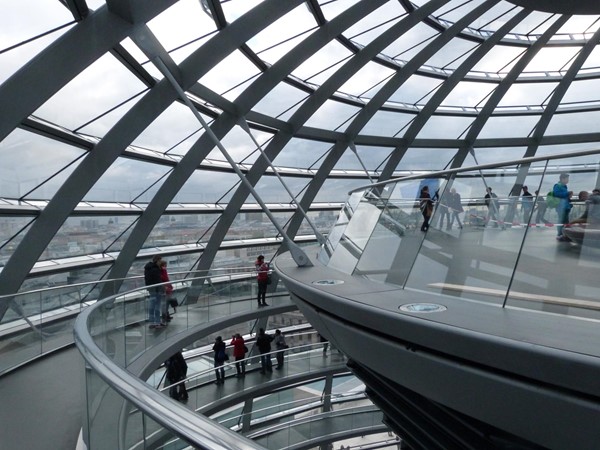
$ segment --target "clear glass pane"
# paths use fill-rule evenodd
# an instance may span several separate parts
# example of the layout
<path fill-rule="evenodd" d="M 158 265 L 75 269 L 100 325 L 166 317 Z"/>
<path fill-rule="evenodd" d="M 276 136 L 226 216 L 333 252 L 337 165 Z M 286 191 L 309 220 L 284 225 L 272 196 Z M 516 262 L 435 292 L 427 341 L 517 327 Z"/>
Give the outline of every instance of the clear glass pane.
<path fill-rule="evenodd" d="M 143 91 L 146 87 L 131 71 L 127 69 L 111 54 L 106 54 L 100 58 L 79 74 L 52 97 L 34 113 L 34 115 L 58 124 L 68 129 L 73 130 L 103 114 L 120 103 Z M 109 117 L 98 118 L 100 129 L 109 129 L 120 117 L 113 114 Z M 126 108 L 121 107 L 118 112 L 122 115 L 128 112 Z M 128 109 L 132 106 L 133 102 L 129 102 Z"/>
<path fill-rule="evenodd" d="M 25 0 L 17 2 L 7 2 L 3 4 L 2 14 L 0 18 L 0 28 L 2 32 L 2 38 L 0 42 L 0 51 L 8 48 L 19 44 L 26 40 L 36 37 L 50 30 L 61 26 L 73 21 L 73 17 L 65 7 L 59 3 L 51 1 Z M 68 31 L 70 27 L 65 27 L 48 35 L 19 46 L 9 51 L 0 54 L 0 85 L 27 62 L 61 36 Z"/>
<path fill-rule="evenodd" d="M 0 157 L 3 161 L 0 170 L 0 197 L 11 198 L 20 198 L 26 195 L 30 199 L 50 199 L 77 165 L 78 162 L 65 169 L 64 168 L 83 154 L 82 150 L 40 135 L 17 129 L 0 143 Z M 22 164 L 25 160 L 28 164 Z"/>
<path fill-rule="evenodd" d="M 122 202 L 127 203 L 135 201 L 142 202 L 148 202 L 159 188 L 164 180 L 162 177 L 171 168 L 165 166 L 124 158 L 118 158 L 98 180 L 95 184 L 85 196 L 84 201 L 94 202 L 95 201 Z M 131 176 L 131 174 L 136 174 L 136 176 Z"/>

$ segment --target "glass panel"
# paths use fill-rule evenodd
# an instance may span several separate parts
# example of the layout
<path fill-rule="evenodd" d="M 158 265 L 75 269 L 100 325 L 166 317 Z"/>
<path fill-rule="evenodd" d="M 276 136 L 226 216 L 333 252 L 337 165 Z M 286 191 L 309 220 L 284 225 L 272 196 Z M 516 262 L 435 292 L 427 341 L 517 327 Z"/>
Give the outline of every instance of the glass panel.
<path fill-rule="evenodd" d="M 418 102 L 422 103 L 428 99 L 442 83 L 439 79 L 421 76 L 416 74 L 409 77 L 390 97 L 387 101 L 390 103 L 397 102 L 401 104 L 406 104 L 410 105 L 415 104 Z"/>
<path fill-rule="evenodd" d="M 327 20 L 331 20 L 338 15 L 348 9 L 353 5 L 357 3 L 358 0 L 340 0 L 333 2 L 325 0 L 320 0 L 319 2 L 323 13 Z"/>
<path fill-rule="evenodd" d="M 442 68 L 453 70 L 457 68 L 469 55 L 479 45 L 464 39 L 453 39 L 440 50 L 435 53 L 426 63 L 427 66 L 432 66 L 438 68 Z"/>
<path fill-rule="evenodd" d="M 84 125 L 79 123 L 77 130 L 76 128 L 77 133 L 88 136 L 92 136 L 95 138 L 103 138 L 106 134 L 125 114 L 139 99 L 139 95 L 131 98 L 122 105 L 105 114 L 93 121 Z M 140 95 L 143 95 L 144 91 L 140 91 Z"/>
<path fill-rule="evenodd" d="M 595 133 L 597 130 L 597 125 L 600 120 L 600 112 L 596 111 L 587 111 L 582 113 L 560 114 L 554 114 L 546 132 L 547 135 L 567 135 L 581 133 Z"/>
<path fill-rule="evenodd" d="M 83 427 L 87 430 L 88 437 L 86 441 L 87 447 L 93 449 L 99 448 L 100 449 L 119 448 L 118 433 L 108 433 L 107 430 L 115 430 L 119 429 L 118 419 L 119 415 L 114 413 L 114 411 L 107 408 L 106 404 L 112 401 L 119 402 L 119 397 L 98 374 L 89 369 L 86 369 L 86 396 L 84 396 L 87 402 L 87 427 Z"/>
<path fill-rule="evenodd" d="M 382 82 L 393 75 L 395 71 L 374 62 L 369 62 L 339 88 L 339 92 L 361 97 L 367 90 L 370 98 L 376 93 L 383 84 Z"/>
<path fill-rule="evenodd" d="M 239 91 L 234 88 L 240 84 L 260 74 L 260 70 L 247 58 L 241 52 L 236 50 L 225 58 L 211 70 L 199 80 L 199 82 L 214 91 L 221 94 L 229 100 L 233 100 L 239 95 Z"/>
<path fill-rule="evenodd" d="M 597 96 L 590 98 L 590 93 L 600 91 L 600 80 L 594 80 L 589 80 L 575 81 L 571 83 L 566 93 L 561 102 L 561 105 L 567 105 L 570 107 L 588 105 L 591 103 L 598 103 L 598 99 Z"/>
<path fill-rule="evenodd" d="M 227 21 L 232 22 L 236 20 L 241 16 L 262 3 L 263 0 L 235 0 L 231 1 L 221 2 L 221 7 L 222 7 Z"/>
<path fill-rule="evenodd" d="M 337 249 L 339 243 L 342 238 L 355 210 L 358 206 L 363 195 L 362 191 L 358 192 L 352 193 L 350 197 L 340 212 L 334 225 L 328 234 L 326 246 L 323 247 L 319 255 L 320 260 L 325 264 L 328 264 L 329 258 L 333 252 Z"/>
<path fill-rule="evenodd" d="M 335 251 L 328 262 L 328 266 L 333 267 L 346 273 L 352 273 L 364 249 L 370 241 L 369 240 L 381 213 L 382 202 L 375 195 L 373 199 L 369 196 L 362 198 L 356 207 L 352 209 L 351 215 L 351 219 L 345 227 L 343 233 L 339 239 L 339 245 L 335 244 Z M 339 220 L 335 227 L 338 227 L 345 222 Z M 332 237 L 337 241 L 337 236 Z M 346 213 L 351 212 L 347 208 Z"/>
<path fill-rule="evenodd" d="M 100 285 L 89 285 L 85 287 L 70 286 L 74 284 L 92 282 L 103 279 L 103 277 L 110 268 L 110 264 L 105 264 L 92 267 L 78 268 L 72 268 L 68 271 L 46 275 L 37 276 L 26 279 L 21 287 L 20 292 L 24 293 L 31 290 L 61 287 L 56 292 L 50 291 L 45 293 L 44 303 L 52 307 L 63 305 L 72 304 L 74 299 L 79 299 L 82 301 L 92 301 L 97 299 L 99 294 L 98 290 Z M 85 260 L 90 261 L 86 257 Z"/>
<path fill-rule="evenodd" d="M 169 51 L 194 40 L 205 34 L 215 31 L 216 27 L 215 23 L 209 15 L 205 14 L 200 2 L 189 0 L 179 1 L 149 22 L 148 26 L 152 32 L 159 40 L 165 49 Z M 176 29 L 177 33 L 172 32 Z"/>
<path fill-rule="evenodd" d="M 527 66 L 524 72 L 540 72 L 567 71 L 574 58 L 579 51 L 579 49 L 574 47 L 560 47 L 555 46 L 547 48 L 542 48 Z"/>
<path fill-rule="evenodd" d="M 228 173 L 212 171 L 196 170 L 189 178 L 181 189 L 174 198 L 173 202 L 180 203 L 206 203 L 211 204 L 228 202 L 233 194 L 232 187 L 235 187 L 239 182 L 239 177 L 234 173 Z"/>
<path fill-rule="evenodd" d="M 591 71 L 596 72 L 598 67 L 600 66 L 600 50 L 596 46 L 582 66 L 582 71 Z"/>
<path fill-rule="evenodd" d="M 385 49 L 382 53 L 400 61 L 408 61 L 424 48 L 425 45 L 433 39 L 433 36 L 440 34 L 430 26 L 420 23 L 411 28 L 410 31 L 397 38 L 392 44 Z"/>
<path fill-rule="evenodd" d="M 273 237 L 279 234 L 277 230 L 266 214 L 258 212 L 254 213 L 242 213 L 237 215 L 236 218 L 229 228 L 226 235 L 225 240 L 250 239 L 269 237 Z M 289 213 L 275 213 L 273 214 L 280 225 L 285 227 L 292 213 Z"/>
<path fill-rule="evenodd" d="M 367 184 L 366 180 L 362 179 L 354 180 L 329 178 L 323 183 L 323 185 L 316 196 L 314 202 L 338 203 L 342 203 L 346 200 L 348 192 L 356 188 Z"/>
<path fill-rule="evenodd" d="M 332 41 L 325 46 L 310 57 L 291 73 L 302 80 L 309 81 L 318 85 L 323 84 L 339 67 L 339 63 L 345 60 L 353 54 L 337 41 Z"/>
<path fill-rule="evenodd" d="M 432 170 L 442 170 L 448 168 L 452 160 L 457 153 L 457 149 L 447 149 L 413 148 L 409 148 L 401 160 L 396 169 L 396 171 L 407 171 L 411 171 Z"/>
<path fill-rule="evenodd" d="M 369 170 L 375 170 L 382 165 L 385 159 L 389 156 L 393 149 L 384 147 L 361 146 L 357 145 L 356 149 L 358 156 L 349 148 L 347 148 L 336 164 L 333 170 L 356 170 L 363 171 L 362 163 Z"/>
<path fill-rule="evenodd" d="M 234 161 L 249 165 L 255 162 L 260 155 L 260 151 L 256 146 L 251 136 L 239 126 L 234 126 L 221 140 L 221 142 L 228 153 Z M 251 130 L 253 138 L 260 144 L 263 151 L 265 151 L 273 135 L 269 133 L 258 130 Z M 208 159 L 220 161 L 227 161 L 220 149 L 214 148 L 208 156 Z"/>
<path fill-rule="evenodd" d="M 283 167 L 311 168 L 318 169 L 323 159 L 323 155 L 331 149 L 332 145 L 331 143 L 295 138 L 291 138 L 278 155 L 276 159 L 277 165 Z"/>
<path fill-rule="evenodd" d="M 518 61 L 518 57 L 523 51 L 522 47 L 503 46 L 497 45 L 485 54 L 482 59 L 476 63 L 472 70 L 479 72 L 500 73 L 505 73 L 511 69 L 514 64 Z"/>
<path fill-rule="evenodd" d="M 202 127 L 199 122 L 188 107 L 178 102 L 174 102 L 151 123 L 134 141 L 132 145 L 164 153 L 175 147 L 177 148 L 171 153 L 179 155 L 185 155 L 189 149 L 201 135 L 199 131 Z"/>
<path fill-rule="evenodd" d="M 310 12 L 304 5 L 299 5 L 281 18 L 270 24 L 249 40 L 248 45 L 264 60 L 272 64 L 288 52 L 303 39 L 309 34 L 304 33 L 317 26 L 314 16 Z M 294 37 L 301 34 L 303 36 Z M 280 43 L 284 43 L 281 45 L 276 45 Z"/>
<path fill-rule="evenodd" d="M 338 129 L 338 127 L 345 128 L 343 125 L 360 111 L 360 108 L 342 103 L 337 101 L 327 100 L 309 119 L 305 124 L 306 126 L 334 130 Z"/>
<path fill-rule="evenodd" d="M 286 120 L 299 106 L 293 106 L 298 104 L 302 104 L 303 100 L 307 98 L 308 93 L 286 83 L 279 83 L 278 85 L 263 97 L 253 109 L 253 110 L 273 117 L 277 117 Z M 288 111 L 291 107 L 292 111 Z"/>
<path fill-rule="evenodd" d="M 274 176 L 263 176 L 254 188 L 263 201 L 269 203 L 293 203 L 293 199 L 284 187 L 280 179 Z M 284 183 L 294 196 L 300 200 L 299 196 L 306 187 L 310 180 L 305 178 L 289 177 L 281 177 Z"/>
<path fill-rule="evenodd" d="M 19 297 L 9 300 L 9 309 L 4 315 L 1 320 L 2 326 L 1 330 L 0 349 L 0 372 L 10 368 L 15 367 L 22 363 L 40 355 L 42 350 L 43 338 L 40 330 L 42 305 L 42 296 L 38 293 L 31 293 L 25 298 Z M 29 323 L 22 318 L 27 317 Z"/>
<path fill-rule="evenodd" d="M 407 231 L 414 228 L 413 212 L 414 206 L 414 199 L 404 202 L 393 192 L 390 199 L 383 199 L 390 193 L 384 192 L 382 199 L 376 202 L 382 211 L 371 238 L 367 244 L 354 273 L 366 276 L 371 279 L 384 282 L 388 276 L 389 269 L 394 266 L 394 258 L 398 253 L 403 237 Z M 400 280 L 391 276 L 389 282 L 398 284 Z M 387 191 L 392 190 L 388 186 Z"/>
<path fill-rule="evenodd" d="M 490 117 L 481 131 L 478 137 L 481 138 L 495 138 L 504 137 L 506 130 L 511 130 L 511 136 L 518 137 L 527 137 L 531 134 L 538 123 L 541 116 L 533 116 L 517 116 L 495 117 Z"/>
<path fill-rule="evenodd" d="M 100 58 L 79 74 L 52 97 L 34 113 L 34 115 L 56 123 L 68 129 L 73 130 L 102 114 L 129 98 L 143 91 L 146 87 L 131 71 L 127 69 L 111 54 L 106 54 Z M 110 128 L 119 117 L 112 113 L 110 123 L 106 122 L 107 118 L 98 119 L 104 129 Z M 120 114 L 127 112 L 127 108 L 119 108 Z M 127 104 L 130 108 L 133 103 Z"/>
<path fill-rule="evenodd" d="M 98 180 L 95 184 L 85 196 L 83 200 L 92 202 L 96 201 L 121 202 L 127 203 L 135 201 L 142 202 L 149 202 L 161 185 L 164 180 L 160 178 L 171 168 L 150 163 L 124 158 L 118 158 Z M 135 177 L 130 175 L 135 173 Z"/>
<path fill-rule="evenodd" d="M 417 180 L 388 185 L 384 196 L 390 195 L 372 238 L 366 247 L 357 269 L 371 279 L 399 285 L 403 285 L 411 267 L 411 262 L 415 257 L 421 243 L 422 235 L 416 233 L 417 227 L 421 227 L 423 219 L 416 200 L 420 197 L 421 188 L 427 185 L 433 194 L 438 188 L 440 183 L 436 180 L 423 180 L 423 184 Z"/>
<path fill-rule="evenodd" d="M 570 174 L 569 179 L 561 178 L 558 171 L 549 169 L 540 188 L 540 195 L 537 199 L 532 222 L 538 223 L 536 227 L 529 227 L 508 296 L 507 305 L 555 313 L 581 316 L 596 319 L 600 318 L 599 290 L 595 275 L 599 268 L 598 224 L 600 197 L 591 191 L 600 185 L 598 174 L 599 163 L 597 155 L 589 157 L 557 161 L 556 164 L 571 168 L 561 172 Z M 550 190 L 557 194 L 557 183 L 567 184 L 564 190 L 574 192 L 568 205 L 564 200 L 558 201 L 551 200 L 547 195 Z M 554 240 L 557 235 L 564 236 L 561 241 Z M 555 276 L 558 269 L 563 273 L 560 277 Z M 563 228 L 562 223 L 572 223 Z M 555 209 L 553 202 L 559 204 Z M 578 196 L 579 191 L 586 191 Z"/>
<path fill-rule="evenodd" d="M 50 199 L 77 165 L 77 162 L 50 180 L 43 182 L 58 172 L 81 155 L 83 151 L 60 142 L 17 129 L 0 143 L 0 156 L 2 163 L 0 170 L 0 197 L 11 198 L 20 198 L 42 183 L 44 184 L 29 194 L 28 198 L 41 199 Z M 27 160 L 27 164 L 22 163 Z"/>
<path fill-rule="evenodd" d="M 441 105 L 461 107 L 474 107 L 479 106 L 496 87 L 495 84 L 487 83 L 468 82 L 464 81 L 457 84 L 457 85 L 447 97 L 443 101 Z"/>
<path fill-rule="evenodd" d="M 141 248 L 158 248 L 166 246 L 185 244 L 195 244 L 200 239 L 205 243 L 210 237 L 212 232 L 211 228 L 216 220 L 218 220 L 219 214 L 201 214 L 169 215 L 168 214 L 161 217 Z"/>
<path fill-rule="evenodd" d="M 7 2 L 2 5 L 2 14 L 0 18 L 0 30 L 2 30 L 2 38 L 0 46 L 0 50 L 4 50 L 55 28 L 73 21 L 73 17 L 65 7 L 59 3 L 51 1 L 24 0 L 17 2 Z M 66 27 L 43 37 L 13 49 L 7 52 L 0 53 L 0 85 L 27 62 L 61 36 L 68 31 L 70 27 Z"/>
<path fill-rule="evenodd" d="M 557 83 L 550 83 L 516 83 L 511 86 L 499 103 L 499 107 L 514 107 L 532 105 L 537 105 L 541 107 L 541 105 L 546 104 L 549 97 L 557 87 Z"/>
<path fill-rule="evenodd" d="M 475 159 L 470 153 L 462 166 L 475 166 L 475 165 L 492 163 L 502 161 L 508 161 L 523 158 L 526 153 L 526 147 L 499 147 L 479 148 L 480 147 L 474 149 Z M 539 150 L 538 155 L 539 157 Z"/>
<path fill-rule="evenodd" d="M 450 196 L 451 190 L 443 190 L 438 206 L 431 221 L 432 226 L 427 233 L 406 283 L 407 287 L 501 304 L 509 285 L 527 227 L 521 225 L 519 221 L 513 225 L 516 207 L 520 207 L 520 197 L 510 195 L 518 184 L 517 180 L 523 179 L 534 188 L 540 180 L 524 178 L 530 173 L 525 166 L 520 170 L 514 167 L 507 171 L 488 175 L 477 172 L 461 174 L 449 187 L 461 195 L 461 207 L 465 212 L 465 216 L 459 211 L 458 218 L 462 220 L 463 228 L 451 226 L 448 230 L 448 208 L 455 203 Z"/>
<path fill-rule="evenodd" d="M 417 115 L 397 112 L 383 111 L 377 111 L 361 131 L 361 134 L 380 136 L 395 136 L 399 131 L 405 129 L 415 118 Z"/>
<path fill-rule="evenodd" d="M 397 22 L 391 19 L 404 15 L 406 12 L 397 2 L 388 2 L 378 8 L 373 12 L 349 28 L 344 34 L 348 37 L 362 45 L 368 45 L 370 42 Z"/>
<path fill-rule="evenodd" d="M 461 137 L 466 130 L 470 127 L 474 119 L 470 117 L 438 116 L 432 116 L 423 127 L 418 134 L 419 139 L 437 138 L 442 139 L 455 139 Z"/>
<path fill-rule="evenodd" d="M 33 217 L 9 217 L 0 215 L 0 267 L 3 267 L 24 237 L 27 229 L 34 219 Z"/>
<path fill-rule="evenodd" d="M 49 259 L 69 257 L 109 251 L 117 251 L 121 249 L 124 241 L 131 231 L 130 225 L 137 220 L 138 216 L 88 216 L 69 217 L 57 232 L 42 255 L 41 259 Z M 119 238 L 124 231 L 126 235 Z M 118 238 L 118 242 L 113 243 Z"/>

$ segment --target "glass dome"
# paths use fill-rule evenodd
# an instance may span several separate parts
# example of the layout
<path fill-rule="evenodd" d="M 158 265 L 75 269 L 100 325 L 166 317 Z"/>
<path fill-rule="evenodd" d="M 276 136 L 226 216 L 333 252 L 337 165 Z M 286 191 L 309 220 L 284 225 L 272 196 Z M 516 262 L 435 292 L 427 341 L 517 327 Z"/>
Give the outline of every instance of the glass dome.
<path fill-rule="evenodd" d="M 290 239 L 314 240 L 316 231 L 329 231 L 349 190 L 368 183 L 414 173 L 535 156 L 597 149 L 600 102 L 593 93 L 600 92 L 599 8 L 590 0 L 567 7 L 556 1 L 358 0 L 243 0 L 49 1 L 24 1 L 4 3 L 0 17 L 0 155 L 3 162 L 0 169 L 0 294 L 92 277 L 119 278 L 140 270 L 136 261 L 158 251 L 172 258 L 181 270 L 203 270 L 234 263 L 226 243 L 244 238 L 244 252 L 236 254 L 236 264 L 252 263 L 256 252 L 272 254 L 278 250 L 280 233 L 263 209 L 268 208 Z M 591 155 L 589 164 L 598 164 L 598 157 Z M 302 215 L 305 210 L 314 227 Z"/>

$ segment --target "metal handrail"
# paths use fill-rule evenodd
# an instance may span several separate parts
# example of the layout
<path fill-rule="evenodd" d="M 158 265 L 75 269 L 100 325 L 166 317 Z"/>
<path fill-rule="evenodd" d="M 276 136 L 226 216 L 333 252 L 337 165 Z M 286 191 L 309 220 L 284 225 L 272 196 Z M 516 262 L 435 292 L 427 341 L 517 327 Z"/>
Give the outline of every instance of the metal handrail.
<path fill-rule="evenodd" d="M 349 196 L 353 193 L 376 187 L 384 186 L 392 183 L 404 181 L 417 180 L 428 178 L 436 178 L 466 172 L 479 171 L 520 164 L 527 164 L 542 161 L 550 161 L 567 158 L 574 158 L 582 156 L 596 155 L 600 155 L 600 149 L 584 151 L 534 157 L 530 157 L 494 163 L 483 164 L 474 166 L 470 166 L 431 172 L 394 178 L 358 187 L 353 189 L 348 192 Z"/>
<path fill-rule="evenodd" d="M 52 286 L 11 294 L 0 295 L 0 300 L 7 298 L 13 298 L 25 295 L 29 295 L 44 292 L 48 292 L 54 290 L 77 287 L 84 287 L 90 285 L 98 285 L 116 281 L 123 281 L 139 279 L 143 279 L 144 275 L 135 275 L 130 277 L 120 278 L 113 278 L 104 280 L 100 280 L 68 284 L 56 286 Z M 247 267 L 220 268 L 210 269 L 211 271 L 242 270 L 241 272 L 231 273 L 234 274 L 246 273 L 242 271 L 246 269 L 248 273 L 255 272 L 255 268 L 249 266 Z M 198 272 L 195 270 L 189 270 L 191 271 L 169 272 L 169 276 L 180 275 L 184 275 Z M 189 279 L 185 280 L 171 280 L 171 282 L 188 281 Z M 205 278 L 210 278 L 213 276 L 208 276 Z"/>

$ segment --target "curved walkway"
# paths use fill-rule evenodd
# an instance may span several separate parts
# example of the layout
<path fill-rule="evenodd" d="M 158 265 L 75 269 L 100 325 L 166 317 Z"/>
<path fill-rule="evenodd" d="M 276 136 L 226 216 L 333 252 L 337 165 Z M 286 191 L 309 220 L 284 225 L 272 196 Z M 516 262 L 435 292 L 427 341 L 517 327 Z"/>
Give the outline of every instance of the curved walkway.
<path fill-rule="evenodd" d="M 75 449 L 82 424 L 84 404 L 84 382 L 83 360 L 77 349 L 72 346 L 66 349 L 36 361 L 2 377 L 0 381 L 0 447 L 4 450 L 20 450 Z"/>

